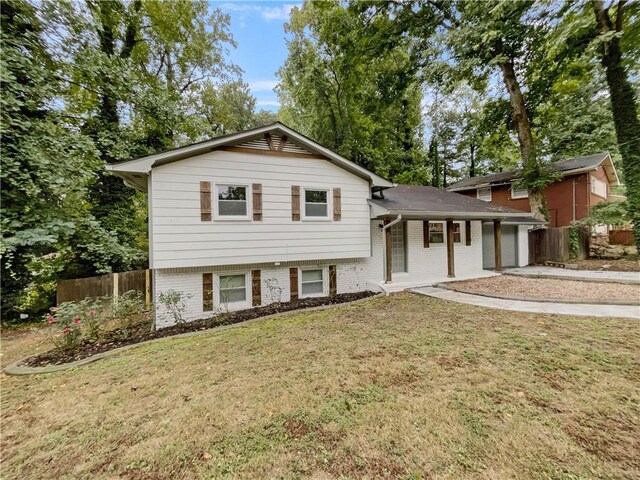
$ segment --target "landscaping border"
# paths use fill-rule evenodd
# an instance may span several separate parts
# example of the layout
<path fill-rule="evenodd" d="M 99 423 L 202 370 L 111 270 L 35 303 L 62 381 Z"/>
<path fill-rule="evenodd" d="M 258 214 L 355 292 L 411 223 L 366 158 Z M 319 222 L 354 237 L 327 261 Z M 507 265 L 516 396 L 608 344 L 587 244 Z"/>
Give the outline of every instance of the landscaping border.
<path fill-rule="evenodd" d="M 640 281 L 623 279 L 601 278 L 596 278 L 585 276 L 567 276 L 550 274 L 528 273 L 530 274 L 508 272 L 503 270 L 502 274 L 508 276 L 543 279 L 569 280 L 586 282 L 601 283 L 608 283 L 630 285 L 636 285 L 640 284 Z M 586 272 L 597 270 L 570 270 L 577 272 L 583 271 Z"/>
<path fill-rule="evenodd" d="M 482 296 L 484 297 L 501 299 L 506 300 L 510 300 L 545 303 L 562 303 L 571 304 L 594 305 L 607 305 L 630 306 L 636 306 L 640 307 L 640 303 L 638 302 L 623 300 L 604 300 L 596 301 L 589 299 L 571 299 L 559 298 L 527 297 L 495 294 L 483 292 L 465 290 L 453 287 L 450 283 L 456 283 L 454 282 L 446 282 L 434 284 L 435 287 L 441 288 L 459 293 Z"/>
<path fill-rule="evenodd" d="M 174 339 L 187 338 L 207 334 L 216 334 L 231 328 L 239 327 L 260 321 L 271 319 L 275 317 L 304 312 L 309 312 L 345 306 L 353 305 L 385 296 L 385 293 L 377 293 L 374 295 L 348 302 L 323 305 L 280 312 L 240 322 L 197 331 L 187 332 L 171 336 L 157 338 L 112 349 L 95 355 L 71 362 L 57 365 L 53 365 L 41 367 L 29 367 L 21 364 L 30 357 L 23 358 L 10 364 L 3 369 L 5 374 L 15 376 L 53 373 L 85 365 L 110 356 L 118 354 L 136 347 L 163 341 Z"/>

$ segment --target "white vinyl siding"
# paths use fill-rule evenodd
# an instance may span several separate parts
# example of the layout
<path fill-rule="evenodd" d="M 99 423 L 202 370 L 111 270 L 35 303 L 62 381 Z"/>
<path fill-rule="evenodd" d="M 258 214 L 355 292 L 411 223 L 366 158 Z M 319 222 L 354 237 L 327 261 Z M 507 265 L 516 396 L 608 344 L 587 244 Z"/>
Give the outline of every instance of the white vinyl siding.
<path fill-rule="evenodd" d="M 592 175 L 591 178 L 591 193 L 603 198 L 607 198 L 607 184 L 599 179 Z"/>
<path fill-rule="evenodd" d="M 245 264 L 254 263 L 362 258 L 370 256 L 369 206 L 367 202 L 370 193 L 368 182 L 325 160 L 313 158 L 287 157 L 239 152 L 215 151 L 154 168 L 152 178 L 153 203 L 150 220 L 153 230 L 151 253 L 153 260 L 151 268 L 170 268 Z M 214 222 L 200 222 L 200 181 L 212 181 L 213 199 L 218 200 L 216 185 L 247 185 L 247 211 L 251 214 L 251 183 L 262 184 L 262 221 L 228 221 L 215 215 L 217 205 L 214 205 Z M 330 188 L 341 188 L 342 218 L 340 222 L 327 221 L 292 222 L 291 217 L 291 185 L 300 185 L 304 188 L 326 190 Z M 327 212 L 331 215 L 331 195 L 329 190 Z M 301 194 L 301 211 L 305 207 Z"/>
<path fill-rule="evenodd" d="M 525 188 L 517 188 L 513 186 L 511 188 L 511 198 L 514 199 L 523 199 L 528 198 L 528 190 Z"/>
<path fill-rule="evenodd" d="M 300 277 L 300 298 L 319 296 L 325 295 L 324 278 L 325 277 L 323 268 L 312 269 L 302 269 Z"/>
<path fill-rule="evenodd" d="M 484 188 L 478 188 L 476 194 L 477 192 L 477 199 L 489 202 L 492 200 L 492 196 L 491 187 L 486 187 Z"/>

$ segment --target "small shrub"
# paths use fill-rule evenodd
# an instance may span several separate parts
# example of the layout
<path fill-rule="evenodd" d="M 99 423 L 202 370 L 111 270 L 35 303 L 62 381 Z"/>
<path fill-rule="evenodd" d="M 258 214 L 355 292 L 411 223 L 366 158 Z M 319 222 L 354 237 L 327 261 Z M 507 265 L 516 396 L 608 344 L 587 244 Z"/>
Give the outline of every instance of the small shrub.
<path fill-rule="evenodd" d="M 123 338 L 129 338 L 133 327 L 139 320 L 141 315 L 146 311 L 144 300 L 141 292 L 132 290 L 126 292 L 118 298 L 117 302 L 113 306 L 111 315 L 116 325 L 120 330 Z"/>
<path fill-rule="evenodd" d="M 176 324 L 183 324 L 187 321 L 185 320 L 186 306 L 186 299 L 190 297 L 181 292 L 172 289 L 162 292 L 158 295 L 158 303 L 162 305 L 174 318 Z"/>

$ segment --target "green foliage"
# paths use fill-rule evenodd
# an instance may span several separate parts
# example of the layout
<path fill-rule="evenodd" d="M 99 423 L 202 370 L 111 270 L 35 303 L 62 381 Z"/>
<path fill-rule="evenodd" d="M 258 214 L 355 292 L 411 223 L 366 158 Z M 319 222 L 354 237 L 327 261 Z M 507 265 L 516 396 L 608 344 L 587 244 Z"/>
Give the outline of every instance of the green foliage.
<path fill-rule="evenodd" d="M 226 51 L 235 44 L 228 31 L 229 17 L 218 10 L 210 10 L 207 1 L 107 0 L 96 2 L 10 0 L 2 3 L 1 72 L 3 89 L 0 156 L 2 160 L 2 314 L 5 319 L 23 312 L 40 313 L 54 303 L 56 280 L 146 267 L 148 246 L 146 196 L 124 185 L 122 181 L 104 170 L 104 163 L 129 159 L 273 120 L 271 113 L 255 112 L 255 100 L 239 77 L 239 69 L 226 60 Z"/>
<path fill-rule="evenodd" d="M 621 226 L 629 224 L 631 220 L 631 216 L 629 214 L 629 207 L 626 201 L 619 202 L 617 201 L 603 201 L 590 207 L 588 215 L 579 221 L 580 225 L 588 226 L 605 225 L 610 225 Z"/>
<path fill-rule="evenodd" d="M 172 315 L 176 324 L 184 324 L 186 321 L 185 316 L 187 307 L 186 304 L 186 300 L 191 296 L 179 291 L 171 289 L 160 293 L 157 299 L 157 303 L 163 307 L 166 311 Z"/>
<path fill-rule="evenodd" d="M 280 80 L 278 91 L 282 105 L 281 116 L 284 121 L 329 148 L 365 167 L 396 181 L 424 182 L 428 181 L 424 166 L 425 159 L 421 136 L 421 90 L 408 48 L 408 41 L 399 42 L 390 49 L 383 48 L 365 35 L 365 30 L 387 28 L 384 24 L 368 27 L 357 14 L 339 2 L 305 2 L 302 7 L 293 9 L 290 22 L 286 27 L 291 36 L 288 42 L 289 57 L 278 73 Z M 368 55 L 376 48 L 376 55 Z"/>
<path fill-rule="evenodd" d="M 139 321 L 145 310 L 145 306 L 140 292 L 127 291 L 114 302 L 113 297 L 109 296 L 94 298 L 88 297 L 81 301 L 65 302 L 57 307 L 52 307 L 44 316 L 44 320 L 49 326 L 50 337 L 56 348 L 66 351 L 74 351 L 84 343 L 95 343 L 105 340 L 107 332 L 117 330 L 123 338 L 127 338 L 131 333 L 131 328 Z"/>
<path fill-rule="evenodd" d="M 569 227 L 569 248 L 570 258 L 574 259 L 578 258 L 580 247 L 580 229 L 577 225 L 573 224 Z"/>

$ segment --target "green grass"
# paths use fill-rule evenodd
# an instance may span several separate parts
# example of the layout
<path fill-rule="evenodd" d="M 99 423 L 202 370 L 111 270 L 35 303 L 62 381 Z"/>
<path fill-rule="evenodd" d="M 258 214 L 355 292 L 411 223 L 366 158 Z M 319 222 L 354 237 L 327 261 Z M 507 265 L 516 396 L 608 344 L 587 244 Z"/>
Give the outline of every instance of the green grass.
<path fill-rule="evenodd" d="M 542 479 L 627 478 L 640 477 L 640 323 L 632 320 L 539 315 L 485 309 L 407 294 L 327 310 L 293 313 L 220 332 L 146 345 L 84 367 L 45 376 L 2 377 L 2 478 L 135 479 L 212 478 L 538 478 Z M 11 336 L 3 340 L 3 364 L 29 351 L 29 336 Z M 35 332 L 33 342 L 43 348 Z"/>

